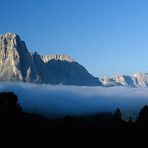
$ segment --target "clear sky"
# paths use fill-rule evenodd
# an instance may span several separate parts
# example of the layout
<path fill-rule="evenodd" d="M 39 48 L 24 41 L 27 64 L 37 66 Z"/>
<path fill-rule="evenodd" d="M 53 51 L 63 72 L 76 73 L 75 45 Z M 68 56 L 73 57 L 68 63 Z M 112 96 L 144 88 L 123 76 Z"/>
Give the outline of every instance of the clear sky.
<path fill-rule="evenodd" d="M 148 0 L 0 0 L 0 34 L 10 32 L 19 34 L 26 43 L 30 51 L 32 52 L 36 51 L 43 55 L 48 54 L 59 54 L 63 53 L 69 55 L 75 59 L 81 64 L 87 68 L 87 70 L 95 76 L 111 76 L 119 74 L 131 74 L 138 71 L 144 72 L 148 72 Z"/>

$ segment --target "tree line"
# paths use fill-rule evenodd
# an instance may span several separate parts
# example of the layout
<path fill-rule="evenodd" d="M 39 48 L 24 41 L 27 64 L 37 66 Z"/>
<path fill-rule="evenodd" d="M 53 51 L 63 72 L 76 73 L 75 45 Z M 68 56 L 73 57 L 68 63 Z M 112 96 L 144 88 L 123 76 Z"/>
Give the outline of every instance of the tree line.
<path fill-rule="evenodd" d="M 57 148 L 55 147 L 66 148 L 73 147 L 77 148 L 81 147 L 105 147 L 109 146 L 120 147 L 122 146 L 129 147 L 129 146 L 136 147 L 139 143 L 140 147 L 147 141 L 148 133 L 148 107 L 146 104 L 140 111 L 137 120 L 133 122 L 131 116 L 127 122 L 122 119 L 122 113 L 118 107 L 113 113 L 99 113 L 95 115 L 81 116 L 77 117 L 67 116 L 63 118 L 55 119 L 48 119 L 39 115 L 24 112 L 22 108 L 18 102 L 18 97 L 12 92 L 4 92 L 0 94 L 0 147 L 32 147 L 39 148 L 50 147 Z"/>

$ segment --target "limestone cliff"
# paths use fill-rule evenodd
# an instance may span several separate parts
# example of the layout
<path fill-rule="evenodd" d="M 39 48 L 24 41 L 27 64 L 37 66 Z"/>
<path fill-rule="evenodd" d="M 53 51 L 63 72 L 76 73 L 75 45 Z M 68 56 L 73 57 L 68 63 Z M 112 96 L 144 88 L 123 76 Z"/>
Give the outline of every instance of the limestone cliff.
<path fill-rule="evenodd" d="M 3 81 L 19 81 L 35 83 L 57 84 L 73 85 L 92 86 L 96 86 L 101 85 L 101 83 L 98 79 L 93 77 L 85 68 L 73 59 L 70 57 L 66 55 L 48 55 L 42 56 L 37 53 L 38 52 L 32 53 L 29 52 L 24 41 L 22 41 L 18 35 L 10 33 L 6 33 L 8 34 L 0 35 L 0 80 Z"/>

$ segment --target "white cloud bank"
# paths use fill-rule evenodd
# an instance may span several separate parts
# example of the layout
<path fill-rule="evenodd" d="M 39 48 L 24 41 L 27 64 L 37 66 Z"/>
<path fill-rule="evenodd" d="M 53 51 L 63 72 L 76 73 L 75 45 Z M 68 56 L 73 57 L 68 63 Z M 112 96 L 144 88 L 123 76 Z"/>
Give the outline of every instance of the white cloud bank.
<path fill-rule="evenodd" d="M 58 117 L 66 115 L 77 115 L 88 114 L 105 111 L 106 112 L 110 111 L 113 112 L 118 106 L 124 114 L 124 116 L 137 114 L 142 107 L 146 104 L 148 104 L 148 88 L 135 88 L 113 87 L 109 88 L 97 87 L 92 87 L 70 86 L 66 86 L 58 85 L 60 86 L 44 85 L 35 84 L 21 83 L 0 83 L 0 91 L 13 91 L 19 97 L 19 101 L 24 110 L 29 112 L 33 112 L 50 117 Z"/>

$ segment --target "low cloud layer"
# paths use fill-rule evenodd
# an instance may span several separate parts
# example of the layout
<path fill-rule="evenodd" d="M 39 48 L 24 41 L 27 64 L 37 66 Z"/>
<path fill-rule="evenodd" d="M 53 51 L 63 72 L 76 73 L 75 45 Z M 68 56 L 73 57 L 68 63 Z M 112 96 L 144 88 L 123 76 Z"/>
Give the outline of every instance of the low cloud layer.
<path fill-rule="evenodd" d="M 124 117 L 131 116 L 136 116 L 140 109 L 146 104 L 148 104 L 148 88 L 135 88 L 113 87 L 109 88 L 97 87 L 92 87 L 70 86 L 66 86 L 58 85 L 60 86 L 42 85 L 22 83 L 0 83 L 0 91 L 11 91 L 17 94 L 19 98 L 19 101 L 24 110 L 28 112 L 32 112 L 47 116 L 48 117 L 59 117 L 67 115 L 79 115 L 90 114 L 100 112 L 113 112 L 118 106 L 124 114 Z"/>

